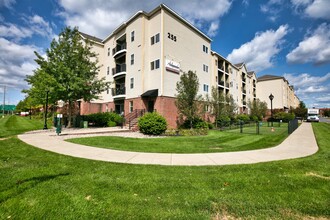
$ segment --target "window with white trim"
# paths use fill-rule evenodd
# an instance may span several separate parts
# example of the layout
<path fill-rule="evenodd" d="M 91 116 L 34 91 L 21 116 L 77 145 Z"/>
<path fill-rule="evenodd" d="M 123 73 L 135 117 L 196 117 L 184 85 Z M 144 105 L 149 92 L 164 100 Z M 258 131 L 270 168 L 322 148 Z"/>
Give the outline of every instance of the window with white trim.
<path fill-rule="evenodd" d="M 204 92 L 208 92 L 209 90 L 209 85 L 205 84 L 203 84 L 203 90 Z"/>
<path fill-rule="evenodd" d="M 133 103 L 133 101 L 130 101 L 129 104 L 129 112 L 132 113 L 133 111 L 133 106 L 134 108 Z"/>
<path fill-rule="evenodd" d="M 160 34 L 159 33 L 151 37 L 151 45 L 158 43 L 160 40 Z"/>
<path fill-rule="evenodd" d="M 107 53 L 109 57 L 110 55 L 110 46 L 108 49 L 108 53 Z"/>
<path fill-rule="evenodd" d="M 204 64 L 203 65 L 203 70 L 204 72 L 208 72 L 208 66 Z"/>
<path fill-rule="evenodd" d="M 107 70 L 107 75 L 111 74 L 110 73 L 110 67 L 108 65 Z"/>
<path fill-rule="evenodd" d="M 130 89 L 133 89 L 134 87 L 134 78 L 130 78 Z"/>
<path fill-rule="evenodd" d="M 158 59 L 156 60 L 151 62 L 151 70 L 158 69 L 160 68 L 160 60 Z"/>
<path fill-rule="evenodd" d="M 208 47 L 204 45 L 203 46 L 203 52 L 204 52 L 208 54 Z"/>
<path fill-rule="evenodd" d="M 132 43 L 135 39 L 135 31 L 132 31 L 131 34 L 131 41 Z"/>
<path fill-rule="evenodd" d="M 134 54 L 131 54 L 131 65 L 134 65 Z"/>

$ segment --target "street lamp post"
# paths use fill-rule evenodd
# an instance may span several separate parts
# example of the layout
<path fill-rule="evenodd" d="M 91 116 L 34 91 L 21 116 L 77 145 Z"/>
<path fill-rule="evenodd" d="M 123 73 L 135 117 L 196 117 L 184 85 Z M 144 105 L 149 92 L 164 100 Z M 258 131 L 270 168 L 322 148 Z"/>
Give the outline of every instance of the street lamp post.
<path fill-rule="evenodd" d="M 271 125 L 273 128 L 273 109 L 272 102 L 274 98 L 274 95 L 273 97 L 272 92 L 269 96 L 269 98 L 271 102 Z"/>
<path fill-rule="evenodd" d="M 49 90 L 46 90 L 46 106 L 45 110 L 44 123 L 44 128 L 42 129 L 47 130 L 48 129 L 47 125 L 47 121 L 48 107 L 48 96 Z"/>

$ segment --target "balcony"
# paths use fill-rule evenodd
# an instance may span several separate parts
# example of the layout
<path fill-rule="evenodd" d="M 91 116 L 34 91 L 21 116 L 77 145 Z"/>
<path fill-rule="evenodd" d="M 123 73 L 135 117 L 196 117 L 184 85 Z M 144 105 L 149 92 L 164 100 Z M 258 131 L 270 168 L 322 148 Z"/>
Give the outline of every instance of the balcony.
<path fill-rule="evenodd" d="M 246 101 L 243 101 L 243 106 L 246 106 Z"/>
<path fill-rule="evenodd" d="M 113 98 L 125 98 L 126 94 L 126 87 L 124 86 L 125 87 L 120 87 L 112 88 L 112 94 Z"/>
<path fill-rule="evenodd" d="M 224 81 L 219 81 L 218 84 L 223 87 L 224 87 L 225 83 Z"/>
<path fill-rule="evenodd" d="M 242 82 L 245 83 L 246 82 L 246 78 L 244 77 L 242 77 Z"/>
<path fill-rule="evenodd" d="M 225 84 L 228 89 L 229 87 L 229 83 L 227 81 Z"/>
<path fill-rule="evenodd" d="M 246 93 L 246 89 L 243 89 L 242 91 L 245 95 Z"/>
<path fill-rule="evenodd" d="M 113 49 L 112 53 L 114 58 L 120 57 L 118 56 L 121 55 L 126 54 L 127 50 L 127 46 L 126 42 L 121 44 L 116 44 L 118 45 L 114 48 Z"/>
<path fill-rule="evenodd" d="M 122 76 L 120 75 L 125 75 L 126 73 L 126 64 L 118 64 L 117 63 L 116 68 L 112 68 L 112 73 L 113 77 Z"/>

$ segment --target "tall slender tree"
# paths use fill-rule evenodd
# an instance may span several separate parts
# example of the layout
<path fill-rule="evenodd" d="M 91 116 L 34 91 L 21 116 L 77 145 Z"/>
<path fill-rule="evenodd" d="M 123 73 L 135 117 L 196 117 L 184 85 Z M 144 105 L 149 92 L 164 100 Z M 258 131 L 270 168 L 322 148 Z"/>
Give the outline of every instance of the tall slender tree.
<path fill-rule="evenodd" d="M 175 103 L 178 110 L 181 115 L 185 117 L 190 123 L 190 127 L 192 130 L 193 126 L 193 122 L 194 118 L 198 118 L 200 117 L 203 110 L 202 104 L 202 100 L 203 100 L 201 95 L 198 95 L 199 85 L 199 81 L 197 76 L 195 72 L 191 71 L 188 71 L 188 73 L 183 73 L 180 78 L 180 81 L 177 82 L 176 87 L 177 94 L 176 97 L 177 98 Z"/>
<path fill-rule="evenodd" d="M 32 76 L 27 76 L 26 81 L 31 85 L 31 89 L 25 91 L 33 96 L 38 96 L 42 97 L 47 89 L 52 100 L 63 100 L 68 106 L 68 126 L 71 127 L 71 119 L 75 102 L 80 99 L 87 101 L 97 98 L 99 94 L 107 89 L 109 85 L 109 82 L 105 82 L 105 78 L 98 78 L 98 75 L 100 67 L 98 64 L 97 54 L 91 51 L 91 42 L 82 39 L 80 34 L 77 28 L 66 27 L 60 34 L 57 40 L 54 39 L 51 43 L 50 47 L 46 52 L 46 58 L 35 52 L 37 59 L 35 60 L 39 66 Z"/>

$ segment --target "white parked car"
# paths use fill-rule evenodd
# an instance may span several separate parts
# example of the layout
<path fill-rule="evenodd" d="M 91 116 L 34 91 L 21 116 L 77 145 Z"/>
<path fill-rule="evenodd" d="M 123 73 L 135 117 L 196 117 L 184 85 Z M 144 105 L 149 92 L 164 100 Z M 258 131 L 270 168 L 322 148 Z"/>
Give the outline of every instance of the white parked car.
<path fill-rule="evenodd" d="M 312 116 L 308 116 L 307 118 L 307 122 L 319 122 L 319 117 L 316 115 Z"/>

